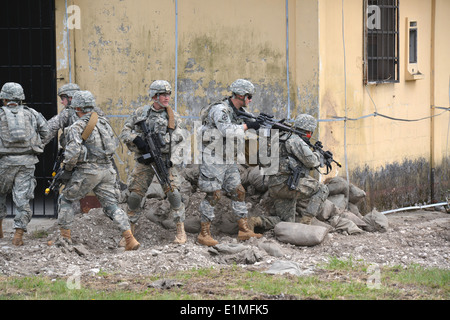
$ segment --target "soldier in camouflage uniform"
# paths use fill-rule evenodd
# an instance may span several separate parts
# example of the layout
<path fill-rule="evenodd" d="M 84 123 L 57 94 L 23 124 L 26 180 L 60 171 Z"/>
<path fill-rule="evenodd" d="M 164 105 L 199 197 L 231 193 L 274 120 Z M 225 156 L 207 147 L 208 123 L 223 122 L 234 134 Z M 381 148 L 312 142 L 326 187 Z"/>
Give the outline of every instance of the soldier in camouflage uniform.
<path fill-rule="evenodd" d="M 0 109 L 0 238 L 3 238 L 2 221 L 6 216 L 7 212 L 6 203 L 7 194 L 12 192 L 15 209 L 14 227 L 15 233 L 12 243 L 17 246 L 23 245 L 23 233 L 27 231 L 27 226 L 33 216 L 29 203 L 34 197 L 34 191 L 36 184 L 36 180 L 34 176 L 35 166 L 38 161 L 37 155 L 43 153 L 44 147 L 43 142 L 50 134 L 46 119 L 38 112 L 22 104 L 25 97 L 23 89 L 19 84 L 10 82 L 3 85 L 0 95 L 0 99 L 3 105 Z"/>
<path fill-rule="evenodd" d="M 46 146 L 53 138 L 57 136 L 59 129 L 63 130 L 71 125 L 79 119 L 76 113 L 71 106 L 71 102 L 74 94 L 80 90 L 79 86 L 73 83 L 69 83 L 64 85 L 58 89 L 58 95 L 60 98 L 63 105 L 63 110 L 58 114 L 51 118 L 48 122 L 51 134 L 43 141 Z M 61 148 L 64 148 L 66 143 L 64 133 L 63 131 L 59 140 Z M 101 116 L 105 116 L 102 110 L 96 107 L 94 111 Z"/>
<path fill-rule="evenodd" d="M 262 217 L 258 217 L 251 223 L 255 226 L 263 227 L 265 229 L 272 229 L 279 221 L 295 222 L 296 206 L 298 200 L 307 203 L 306 209 L 302 209 L 300 223 L 310 224 L 312 218 L 316 216 L 322 209 L 325 201 L 329 193 L 327 186 L 319 182 L 310 175 L 310 171 L 316 168 L 324 166 L 324 160 L 321 154 L 312 150 L 297 134 L 282 133 L 280 136 L 279 170 L 277 174 L 269 176 L 269 180 L 268 184 L 270 197 L 274 199 L 274 205 L 276 216 Z M 307 114 L 301 114 L 295 119 L 294 126 L 297 130 L 304 132 L 306 137 L 309 139 L 316 128 L 317 122 L 315 118 Z M 287 184 L 289 177 L 297 166 L 301 167 L 302 176 L 295 190 L 290 190 Z"/>
<path fill-rule="evenodd" d="M 229 87 L 233 95 L 220 101 L 213 103 L 202 110 L 200 115 L 202 122 L 202 162 L 199 167 L 200 172 L 198 184 L 199 190 L 206 193 L 205 199 L 201 203 L 199 207 L 201 215 L 201 231 L 197 239 L 199 243 L 208 246 L 213 246 L 219 243 L 212 237 L 210 231 L 210 225 L 214 218 L 214 208 L 221 196 L 223 189 L 231 195 L 232 205 L 232 209 L 238 220 L 239 231 L 238 236 L 238 240 L 247 240 L 253 237 L 261 238 L 262 234 L 256 234 L 248 228 L 247 221 L 248 213 L 245 201 L 245 190 L 241 183 L 239 168 L 236 162 L 231 163 L 226 160 L 226 138 L 227 134 L 233 134 L 243 137 L 246 130 L 251 129 L 258 130 L 260 126 L 258 122 L 251 122 L 245 123 L 242 119 L 238 118 L 235 109 L 245 108 L 251 100 L 255 90 L 253 84 L 249 81 L 242 79 L 238 79 Z M 212 161 L 208 158 L 211 153 L 210 146 L 211 139 L 204 138 L 213 132 L 217 132 L 217 139 L 223 139 L 223 147 L 225 151 L 223 155 L 223 159 L 215 159 L 219 161 Z M 238 139 L 238 141 L 243 141 L 243 139 Z"/>
<path fill-rule="evenodd" d="M 166 145 L 161 150 L 163 160 L 167 165 L 171 184 L 174 188 L 173 192 L 168 190 L 168 186 L 164 185 L 161 186 L 166 194 L 170 205 L 170 211 L 177 228 L 177 232 L 173 243 L 184 244 L 187 240 L 184 228 L 185 212 L 185 208 L 180 191 L 181 181 L 181 177 L 176 167 L 171 165 L 174 150 L 177 144 L 181 143 L 184 138 L 183 133 L 184 129 L 179 115 L 173 111 L 169 104 L 171 96 L 171 86 L 166 80 L 156 80 L 150 85 L 149 96 L 153 100 L 153 104 L 137 108 L 125 123 L 119 138 L 128 146 L 129 150 L 135 153 L 135 159 L 136 163 L 129 180 L 128 187 L 128 198 L 127 196 L 128 215 L 133 229 L 142 213 L 142 201 L 155 175 L 153 168 L 141 158 L 143 154 L 147 153 L 148 146 L 142 129 L 138 123 L 144 120 L 150 133 L 158 133 Z"/>
<path fill-rule="evenodd" d="M 103 208 L 104 213 L 116 223 L 126 241 L 125 250 L 136 250 L 139 246 L 132 233 L 130 225 L 125 212 L 118 205 L 118 190 L 115 185 L 115 173 L 111 159 L 118 145 L 118 142 L 110 125 L 106 118 L 99 116 L 97 121 L 93 120 L 97 115 L 94 111 L 95 103 L 93 95 L 88 91 L 79 91 L 74 94 L 72 105 L 79 119 L 72 125 L 64 130 L 67 141 L 63 159 L 64 171 L 62 178 L 68 180 L 59 198 L 58 222 L 62 239 L 71 244 L 71 226 L 73 222 L 74 214 L 72 203 L 85 197 L 89 192 L 93 191 Z"/>

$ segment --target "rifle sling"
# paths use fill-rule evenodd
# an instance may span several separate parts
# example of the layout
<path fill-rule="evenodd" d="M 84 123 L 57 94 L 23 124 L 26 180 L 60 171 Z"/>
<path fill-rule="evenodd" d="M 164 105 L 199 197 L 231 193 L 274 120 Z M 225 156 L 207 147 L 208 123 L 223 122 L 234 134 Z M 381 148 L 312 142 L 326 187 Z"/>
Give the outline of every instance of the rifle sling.
<path fill-rule="evenodd" d="M 98 119 L 98 115 L 96 112 L 92 112 L 91 116 L 87 125 L 84 130 L 82 134 L 82 137 L 83 141 L 86 141 L 89 137 L 94 129 L 97 123 Z"/>
<path fill-rule="evenodd" d="M 174 130 L 175 128 L 175 118 L 173 109 L 169 106 L 165 108 L 168 115 L 168 128 Z"/>

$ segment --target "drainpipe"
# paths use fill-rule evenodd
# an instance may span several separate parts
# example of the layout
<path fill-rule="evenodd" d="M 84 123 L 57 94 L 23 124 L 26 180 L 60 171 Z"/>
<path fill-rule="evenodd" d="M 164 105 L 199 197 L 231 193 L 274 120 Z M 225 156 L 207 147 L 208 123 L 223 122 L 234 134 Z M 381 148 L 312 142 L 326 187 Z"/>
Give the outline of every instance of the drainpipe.
<path fill-rule="evenodd" d="M 435 118 L 434 120 L 435 112 L 435 36 L 436 0 L 432 0 L 431 5 L 431 41 L 430 64 L 430 169 L 431 167 L 430 175 L 430 183 L 431 203 L 436 203 L 435 190 L 435 129 Z"/>

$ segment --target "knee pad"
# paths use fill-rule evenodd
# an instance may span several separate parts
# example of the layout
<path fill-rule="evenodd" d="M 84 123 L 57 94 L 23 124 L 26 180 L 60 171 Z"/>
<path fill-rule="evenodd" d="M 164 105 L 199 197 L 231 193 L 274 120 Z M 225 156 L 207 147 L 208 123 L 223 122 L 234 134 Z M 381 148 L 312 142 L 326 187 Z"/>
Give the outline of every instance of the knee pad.
<path fill-rule="evenodd" d="M 172 208 L 177 209 L 181 208 L 182 198 L 180 193 L 176 188 L 173 192 L 169 192 L 167 195 L 168 200 Z"/>
<path fill-rule="evenodd" d="M 208 192 L 206 195 L 205 199 L 210 203 L 210 205 L 214 207 L 219 201 L 221 197 L 221 190 L 217 190 L 213 192 Z"/>
<path fill-rule="evenodd" d="M 232 200 L 241 202 L 245 201 L 245 196 L 246 192 L 244 187 L 241 185 L 239 185 L 236 189 L 231 192 L 231 198 Z"/>
<path fill-rule="evenodd" d="M 139 209 L 142 201 L 142 197 L 136 193 L 135 192 L 131 192 L 131 193 L 128 197 L 127 202 L 129 209 L 133 211 Z"/>

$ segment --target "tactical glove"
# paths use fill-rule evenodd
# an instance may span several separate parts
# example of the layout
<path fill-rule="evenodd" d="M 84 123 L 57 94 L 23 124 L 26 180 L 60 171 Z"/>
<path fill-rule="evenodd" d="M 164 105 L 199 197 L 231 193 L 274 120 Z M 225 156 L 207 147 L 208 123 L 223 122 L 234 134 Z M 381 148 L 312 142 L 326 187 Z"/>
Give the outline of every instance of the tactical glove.
<path fill-rule="evenodd" d="M 146 142 L 139 136 L 137 136 L 132 142 L 134 143 L 139 150 L 140 151 L 143 153 L 147 153 L 148 151 L 148 146 Z"/>
<path fill-rule="evenodd" d="M 253 129 L 258 130 L 260 127 L 260 123 L 256 121 L 247 121 L 249 122 L 245 122 L 247 126 L 248 129 Z"/>

